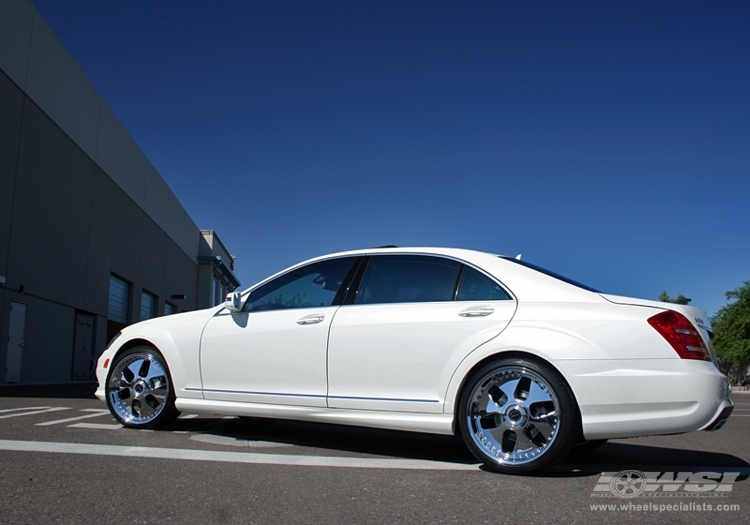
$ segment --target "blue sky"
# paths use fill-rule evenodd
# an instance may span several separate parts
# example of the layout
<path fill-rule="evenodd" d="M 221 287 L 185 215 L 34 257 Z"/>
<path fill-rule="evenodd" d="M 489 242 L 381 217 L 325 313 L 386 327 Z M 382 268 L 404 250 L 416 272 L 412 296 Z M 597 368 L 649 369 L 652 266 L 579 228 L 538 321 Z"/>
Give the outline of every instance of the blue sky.
<path fill-rule="evenodd" d="M 523 253 L 524 258 L 604 291 L 655 299 L 662 290 L 687 296 L 711 314 L 726 303 L 724 293 L 750 279 L 750 4 L 744 1 L 615 2 L 419 1 L 161 1 L 31 0 L 200 227 L 216 230 L 236 259 L 236 273 L 245 286 L 302 259 L 335 251 L 388 244 L 458 246 L 512 255 Z"/>

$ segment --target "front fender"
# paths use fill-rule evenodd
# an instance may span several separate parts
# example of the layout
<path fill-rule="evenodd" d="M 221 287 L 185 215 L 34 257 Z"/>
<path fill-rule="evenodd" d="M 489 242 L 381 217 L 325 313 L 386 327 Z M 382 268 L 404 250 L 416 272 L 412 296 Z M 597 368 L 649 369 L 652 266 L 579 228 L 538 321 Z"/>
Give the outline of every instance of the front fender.
<path fill-rule="evenodd" d="M 180 398 L 201 398 L 200 349 L 201 334 L 207 322 L 219 309 L 213 309 L 184 313 L 141 322 L 124 328 L 121 333 L 100 356 L 97 366 L 98 387 L 96 393 L 97 398 L 104 400 L 105 394 L 104 389 L 109 369 L 119 353 L 129 348 L 142 344 L 148 344 L 156 348 L 164 358 L 172 379 L 176 396 Z M 103 367 L 107 363 L 107 368 Z"/>

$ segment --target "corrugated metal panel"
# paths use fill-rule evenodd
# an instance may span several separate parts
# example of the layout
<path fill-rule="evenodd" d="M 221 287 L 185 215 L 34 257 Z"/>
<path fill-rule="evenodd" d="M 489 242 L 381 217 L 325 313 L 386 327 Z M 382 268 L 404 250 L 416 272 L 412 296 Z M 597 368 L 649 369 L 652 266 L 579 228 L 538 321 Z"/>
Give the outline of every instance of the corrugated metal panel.
<path fill-rule="evenodd" d="M 117 322 L 124 324 L 128 323 L 129 302 L 130 294 L 130 284 L 124 280 L 111 274 L 110 279 L 109 304 L 108 309 L 108 319 Z"/>
<path fill-rule="evenodd" d="M 156 296 L 144 290 L 141 295 L 141 302 L 140 321 L 153 318 L 156 316 Z"/>

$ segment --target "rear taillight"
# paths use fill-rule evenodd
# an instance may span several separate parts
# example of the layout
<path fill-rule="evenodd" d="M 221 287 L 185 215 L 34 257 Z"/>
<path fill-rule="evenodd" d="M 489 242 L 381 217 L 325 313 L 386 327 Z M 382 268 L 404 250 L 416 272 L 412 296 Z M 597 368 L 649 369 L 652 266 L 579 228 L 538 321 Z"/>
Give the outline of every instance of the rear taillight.
<path fill-rule="evenodd" d="M 690 323 L 686 317 L 681 314 L 674 311 L 669 310 L 658 314 L 648 319 L 648 323 L 658 331 L 674 349 L 682 359 L 711 360 L 709 352 L 696 328 Z"/>

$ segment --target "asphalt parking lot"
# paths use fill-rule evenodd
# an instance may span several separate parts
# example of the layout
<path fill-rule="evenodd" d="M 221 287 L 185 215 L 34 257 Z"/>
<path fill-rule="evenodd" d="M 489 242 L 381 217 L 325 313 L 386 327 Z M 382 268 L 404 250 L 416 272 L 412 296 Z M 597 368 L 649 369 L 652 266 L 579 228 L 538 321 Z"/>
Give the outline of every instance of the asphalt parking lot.
<path fill-rule="evenodd" d="M 506 476 L 483 471 L 458 438 L 292 422 L 247 421 L 236 418 L 186 414 L 164 431 L 134 431 L 118 426 L 100 402 L 90 399 L 0 397 L 0 523 L 235 523 L 239 524 L 310 523 L 476 523 L 749 523 L 750 515 L 750 393 L 735 393 L 736 411 L 721 431 L 612 441 L 589 454 L 574 454 L 548 472 L 532 477 Z"/>

